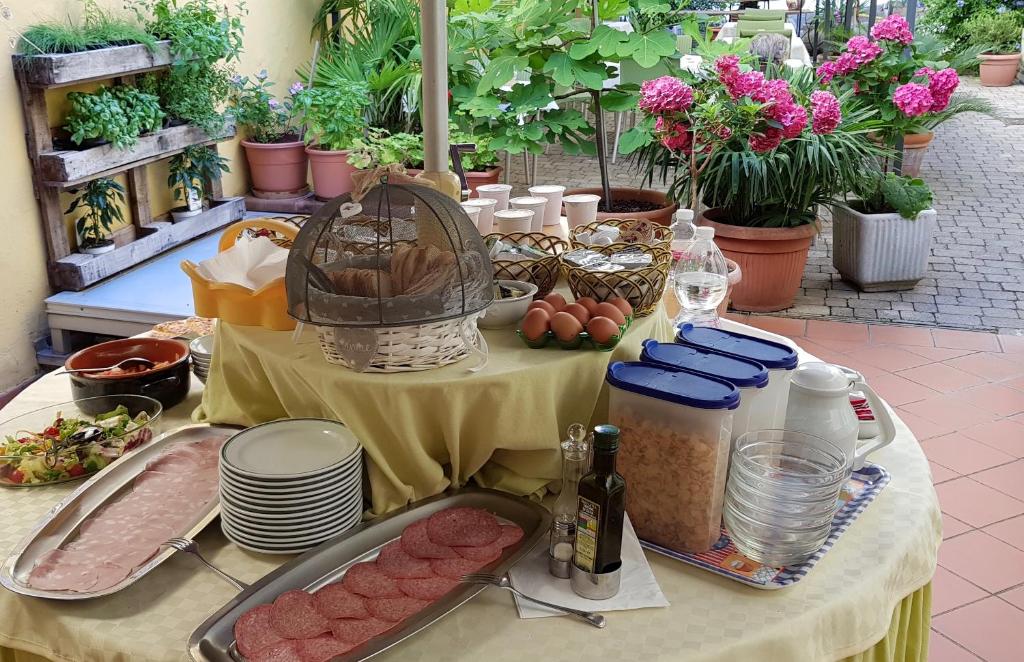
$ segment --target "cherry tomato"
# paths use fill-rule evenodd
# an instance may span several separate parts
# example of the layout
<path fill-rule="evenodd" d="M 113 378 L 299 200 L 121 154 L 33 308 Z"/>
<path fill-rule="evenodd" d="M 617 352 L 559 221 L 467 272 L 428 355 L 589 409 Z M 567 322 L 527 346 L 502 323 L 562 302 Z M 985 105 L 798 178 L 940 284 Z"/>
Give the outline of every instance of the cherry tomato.
<path fill-rule="evenodd" d="M 75 477 L 80 476 L 86 473 L 84 466 L 80 463 L 76 463 L 68 468 L 67 471 L 70 475 Z"/>
<path fill-rule="evenodd" d="M 61 431 L 56 427 L 52 426 L 45 429 L 42 435 L 49 437 L 58 437 Z"/>
<path fill-rule="evenodd" d="M 24 480 L 24 475 L 21 471 L 15 470 L 8 477 L 11 482 L 21 484 Z"/>

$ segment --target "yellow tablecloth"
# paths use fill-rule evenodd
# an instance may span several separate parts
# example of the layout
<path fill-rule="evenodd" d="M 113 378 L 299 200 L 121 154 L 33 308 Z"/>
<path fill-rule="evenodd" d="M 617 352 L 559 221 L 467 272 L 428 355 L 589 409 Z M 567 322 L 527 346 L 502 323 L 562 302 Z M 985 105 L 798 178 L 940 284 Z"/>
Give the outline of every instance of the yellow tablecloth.
<path fill-rule="evenodd" d="M 625 659 L 698 662 L 830 662 L 847 658 L 860 662 L 926 662 L 930 605 L 929 582 L 934 570 L 941 526 L 939 510 L 926 459 L 910 431 L 897 419 L 897 440 L 870 459 L 888 468 L 894 478 L 809 575 L 796 585 L 777 591 L 759 591 L 648 552 L 648 558 L 671 607 L 611 613 L 608 628 L 600 632 L 563 618 L 519 620 L 509 593 L 490 590 L 378 659 L 407 662 L 446 659 L 522 662 L 552 655 L 571 661 Z M 0 589 L 0 661 L 35 662 L 35 655 L 52 660 L 83 662 L 179 662 L 188 659 L 184 644 L 194 629 L 235 595 L 233 589 L 189 558 L 178 555 L 120 594 L 90 601 L 72 603 L 26 598 Z M 6 554 L 55 503 L 76 487 L 76 483 L 44 488 L 0 489 L 0 512 L 4 512 L 4 526 L 0 530 L 0 553 Z M 212 562 L 244 581 L 253 582 L 291 558 L 251 554 L 228 543 L 213 525 L 198 537 L 199 546 Z M 68 378 L 51 374 L 32 386 L 0 413 L 2 419 L 40 407 L 70 400 Z M 189 413 L 199 404 L 200 386 L 195 382 L 189 400 L 165 413 L 165 430 L 188 422 Z"/>
<path fill-rule="evenodd" d="M 572 422 L 588 423 L 593 419 L 607 420 L 607 396 L 604 381 L 607 365 L 614 360 L 637 360 L 644 338 L 672 339 L 672 326 L 661 311 L 636 320 L 614 351 L 563 350 L 553 344 L 543 349 L 529 349 L 510 328 L 483 331 L 490 350 L 486 368 L 474 373 L 467 369 L 476 364 L 473 358 L 435 370 L 391 374 L 361 373 L 326 363 L 311 327 L 295 343 L 291 333 L 219 323 L 213 361 L 201 408 L 194 414 L 197 421 L 249 425 L 285 417 L 319 417 L 343 421 L 363 443 L 368 461 L 374 513 L 379 514 L 443 491 L 453 482 L 462 486 L 472 477 L 480 484 L 523 495 L 537 492 L 552 480 L 560 478 L 559 442 Z"/>

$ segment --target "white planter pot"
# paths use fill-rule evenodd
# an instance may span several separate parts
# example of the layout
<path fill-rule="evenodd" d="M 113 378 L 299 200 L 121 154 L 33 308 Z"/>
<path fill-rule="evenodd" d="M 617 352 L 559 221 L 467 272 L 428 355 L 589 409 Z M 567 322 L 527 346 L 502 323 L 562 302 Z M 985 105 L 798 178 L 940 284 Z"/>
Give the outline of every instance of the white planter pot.
<path fill-rule="evenodd" d="M 178 207 L 171 210 L 170 213 L 172 217 L 172 222 L 177 223 L 199 215 L 203 213 L 203 208 L 193 210 L 183 207 Z"/>
<path fill-rule="evenodd" d="M 99 255 L 107 253 L 114 250 L 117 246 L 113 243 L 102 246 L 85 248 L 80 248 L 79 252 L 89 255 Z"/>
<path fill-rule="evenodd" d="M 932 240 L 936 227 L 936 212 L 932 209 L 925 210 L 914 220 L 905 219 L 897 213 L 863 214 L 845 205 L 833 205 L 833 265 L 844 279 L 866 292 L 888 291 L 913 289 L 926 274 Z"/>

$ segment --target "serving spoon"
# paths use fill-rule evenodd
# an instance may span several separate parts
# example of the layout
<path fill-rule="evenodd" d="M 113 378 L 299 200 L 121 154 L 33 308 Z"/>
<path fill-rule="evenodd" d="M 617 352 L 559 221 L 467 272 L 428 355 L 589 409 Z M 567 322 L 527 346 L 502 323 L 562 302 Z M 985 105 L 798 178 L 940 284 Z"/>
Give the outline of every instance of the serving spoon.
<path fill-rule="evenodd" d="M 88 372 L 101 372 L 121 368 L 121 369 L 140 366 L 149 369 L 154 367 L 155 363 L 148 359 L 141 357 L 131 357 L 123 360 L 114 365 L 107 367 L 72 369 L 65 370 L 65 374 Z"/>

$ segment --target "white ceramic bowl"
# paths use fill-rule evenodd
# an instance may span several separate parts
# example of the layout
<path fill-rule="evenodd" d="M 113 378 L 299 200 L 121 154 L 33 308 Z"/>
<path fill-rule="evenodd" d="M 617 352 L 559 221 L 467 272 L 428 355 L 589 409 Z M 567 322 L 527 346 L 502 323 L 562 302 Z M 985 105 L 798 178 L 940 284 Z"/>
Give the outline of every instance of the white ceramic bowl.
<path fill-rule="evenodd" d="M 487 329 L 501 328 L 513 325 L 525 316 L 534 296 L 538 290 L 538 286 L 532 283 L 509 280 L 499 280 L 498 283 L 507 287 L 525 291 L 524 295 L 518 297 L 505 299 L 495 299 L 478 320 L 478 326 Z"/>

